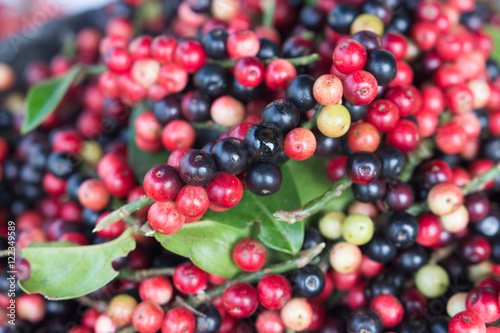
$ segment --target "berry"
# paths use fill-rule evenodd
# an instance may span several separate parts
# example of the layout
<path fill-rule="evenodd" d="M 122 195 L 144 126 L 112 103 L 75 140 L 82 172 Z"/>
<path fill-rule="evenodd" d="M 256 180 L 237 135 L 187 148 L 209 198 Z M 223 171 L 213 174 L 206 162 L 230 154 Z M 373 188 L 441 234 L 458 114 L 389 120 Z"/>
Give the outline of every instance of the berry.
<path fill-rule="evenodd" d="M 245 179 L 247 185 L 252 192 L 260 196 L 266 196 L 271 195 L 275 193 L 280 189 L 282 182 L 282 174 L 280 168 L 274 164 L 270 162 L 261 161 L 263 162 L 256 162 L 249 167 L 246 172 Z"/>
<path fill-rule="evenodd" d="M 464 311 L 457 314 L 451 318 L 448 329 L 450 333 L 469 332 L 485 333 L 487 332 L 485 324 L 481 317 L 474 313 L 469 311 Z"/>
<path fill-rule="evenodd" d="M 371 183 L 376 180 L 379 176 L 381 172 L 381 167 L 382 167 L 380 159 L 373 153 L 360 151 L 353 154 L 348 157 L 346 165 L 346 172 L 349 177 L 355 184 L 362 185 L 367 185 Z"/>
<path fill-rule="evenodd" d="M 394 212 L 390 218 L 387 225 L 384 230 L 384 233 L 387 238 L 388 239 L 393 242 L 396 247 L 401 248 L 406 248 L 414 244 L 418 235 L 418 221 L 411 215 L 405 212 Z"/>
<path fill-rule="evenodd" d="M 132 315 L 132 323 L 135 329 L 141 333 L 153 333 L 159 330 L 162 324 L 164 313 L 160 306 L 155 303 L 148 301 L 144 301 L 146 302 L 139 303 L 135 309 Z"/>
<path fill-rule="evenodd" d="M 236 318 L 244 318 L 248 317 L 254 313 L 257 309 L 258 305 L 258 294 L 256 289 L 250 285 L 245 283 L 237 283 L 230 286 L 225 290 L 223 295 L 224 307 L 228 314 Z"/>
<path fill-rule="evenodd" d="M 281 320 L 285 326 L 287 328 L 293 331 L 301 331 L 307 328 L 312 322 L 313 311 L 309 303 L 305 299 L 301 298 L 293 298 L 285 304 L 281 310 L 280 314 Z"/>
<path fill-rule="evenodd" d="M 218 171 L 235 175 L 244 171 L 247 167 L 250 157 L 244 142 L 238 139 L 232 137 L 228 137 L 218 141 L 211 150 L 212 156 L 216 164 Z"/>
<path fill-rule="evenodd" d="M 291 101 L 282 99 L 278 99 L 267 105 L 262 112 L 262 120 L 264 123 L 268 123 L 272 124 L 278 128 L 283 134 L 286 134 L 298 126 L 300 120 L 300 116 L 299 111 L 295 105 Z"/>
<path fill-rule="evenodd" d="M 478 315 L 486 324 L 492 323 L 500 318 L 500 306 L 498 303 L 498 297 L 497 292 L 491 289 L 487 288 L 473 288 L 467 295 L 465 302 L 465 304 L 467 311 L 473 312 Z"/>
<path fill-rule="evenodd" d="M 362 70 L 367 60 L 367 54 L 366 50 L 362 44 L 352 39 L 348 39 L 336 45 L 333 54 L 333 61 L 337 69 L 341 72 L 347 74 L 358 70 Z"/>
<path fill-rule="evenodd" d="M 241 84 L 246 87 L 256 87 L 261 84 L 264 78 L 264 66 L 262 62 L 257 58 L 253 58 L 247 57 L 245 58 L 240 58 L 236 63 L 234 67 L 234 75 L 236 80 Z"/>
<path fill-rule="evenodd" d="M 181 178 L 187 185 L 196 186 L 202 186 L 206 185 L 215 177 L 216 169 L 216 165 L 214 160 L 210 154 L 202 150 L 192 150 L 184 155 L 180 161 L 179 166 L 179 174 Z"/>
<path fill-rule="evenodd" d="M 182 181 L 177 171 L 172 166 L 164 164 L 159 164 L 148 171 L 144 177 L 144 190 L 151 199 L 161 202 L 167 202 L 175 199 L 175 198 L 181 189 L 182 185 Z"/>
<path fill-rule="evenodd" d="M 334 270 L 342 274 L 351 273 L 357 270 L 361 264 L 362 256 L 361 251 L 358 246 L 345 242 L 338 242 L 333 248 L 330 253 L 330 263 Z"/>
<path fill-rule="evenodd" d="M 161 327 L 161 333 L 194 333 L 196 325 L 196 321 L 195 317 L 192 312 L 182 307 L 177 307 L 167 311 Z"/>
<path fill-rule="evenodd" d="M 398 299 L 392 295 L 387 295 L 381 294 L 373 298 L 370 302 L 370 308 L 376 312 L 379 316 L 383 326 L 386 328 L 393 327 L 397 325 L 402 321 L 403 317 L 404 311 L 403 307 Z"/>
<path fill-rule="evenodd" d="M 437 265 L 427 264 L 429 265 L 422 266 L 417 272 L 415 279 L 416 286 L 421 293 L 425 296 L 429 298 L 435 298 L 439 297 L 445 293 L 448 288 L 449 284 L 449 277 L 447 273 L 441 266 Z"/>
<path fill-rule="evenodd" d="M 242 30 L 230 34 L 227 39 L 226 45 L 229 56 L 236 59 L 240 59 L 246 57 L 254 57 L 258 54 L 260 43 L 258 38 L 253 31 L 249 30 Z"/>
<path fill-rule="evenodd" d="M 245 143 L 250 154 L 254 158 L 261 160 L 269 160 L 279 153 L 283 148 L 283 136 L 280 130 L 275 126 L 270 123 L 261 123 L 253 126 L 248 130 L 245 136 Z"/>
<path fill-rule="evenodd" d="M 382 332 L 383 328 L 382 322 L 379 316 L 376 312 L 371 309 L 365 308 L 361 308 L 351 312 L 347 321 L 347 328 L 349 332 L 368 332 L 377 333 Z"/>
<path fill-rule="evenodd" d="M 176 288 L 181 292 L 185 294 L 195 294 L 205 289 L 207 285 L 208 279 L 208 274 L 197 267 L 193 263 L 189 262 L 186 262 L 176 267 L 173 277 L 173 283 Z"/>
<path fill-rule="evenodd" d="M 259 303 L 265 308 L 273 310 L 277 310 L 283 307 L 288 301 L 291 297 L 292 293 L 292 288 L 289 281 L 284 276 L 277 274 L 270 274 L 261 279 L 258 284 L 257 289 L 259 297 Z"/>
<path fill-rule="evenodd" d="M 177 196 L 176 201 L 176 206 L 179 212 L 184 216 L 193 218 L 204 214 L 208 208 L 210 203 L 209 198 L 207 192 L 203 187 L 197 186 L 193 186 L 185 185 L 180 191 Z"/>
<path fill-rule="evenodd" d="M 345 240 L 350 243 L 357 245 L 363 245 L 369 242 L 373 236 L 374 230 L 374 226 L 373 222 L 369 217 L 359 214 L 351 214 L 346 217 L 342 223 L 342 235 Z"/>
<path fill-rule="evenodd" d="M 310 265 L 305 266 L 305 267 L 292 271 L 289 278 L 290 284 L 294 286 L 294 293 L 296 296 L 303 297 L 310 299 L 318 297 L 322 293 L 325 286 L 325 278 L 324 273 L 320 270 L 318 266 Z"/>
<path fill-rule="evenodd" d="M 343 136 L 349 130 L 351 122 L 351 115 L 346 107 L 342 105 L 337 104 L 335 105 L 330 105 L 323 107 L 318 116 L 317 121 L 317 126 L 321 133 L 328 137 L 333 138 L 337 138 Z"/>
<path fill-rule="evenodd" d="M 284 150 L 288 157 L 295 160 L 303 160 L 307 159 L 313 155 L 316 149 L 316 140 L 314 134 L 309 130 L 305 128 L 295 128 L 286 135 L 284 142 Z"/>
<path fill-rule="evenodd" d="M 286 99 L 295 105 L 297 109 L 301 112 L 305 112 L 313 108 L 316 104 L 316 100 L 314 94 L 314 88 L 315 82 L 314 78 L 308 75 L 298 75 L 292 82 L 288 87 L 286 91 Z"/>
<path fill-rule="evenodd" d="M 95 211 L 100 211 L 104 209 L 108 204 L 110 200 L 110 194 L 106 188 L 103 182 L 95 179 L 88 179 L 81 184 L 78 190 L 78 199 L 81 204 L 86 208 L 91 209 Z"/>
<path fill-rule="evenodd" d="M 292 63 L 287 60 L 283 59 L 275 59 L 266 67 L 264 79 L 267 86 L 272 90 L 282 90 L 287 88 L 293 81 L 297 76 L 297 72 L 295 68 Z"/>
<path fill-rule="evenodd" d="M 185 221 L 185 216 L 180 213 L 174 202 L 171 201 L 167 202 L 155 202 L 150 208 L 148 212 L 148 220 L 152 228 L 159 233 L 167 235 L 175 233 L 181 229 Z"/>
<path fill-rule="evenodd" d="M 315 100 L 319 103 L 323 105 L 329 105 L 338 104 L 342 100 L 343 90 L 342 81 L 334 75 L 321 75 L 315 82 L 313 88 L 313 93 Z"/>
<path fill-rule="evenodd" d="M 208 303 L 203 303 L 197 307 L 196 310 L 204 314 L 204 316 L 200 315 L 196 315 L 196 330 L 200 332 L 207 333 L 216 333 L 220 328 L 222 323 L 222 319 L 220 314 L 216 307 Z"/>

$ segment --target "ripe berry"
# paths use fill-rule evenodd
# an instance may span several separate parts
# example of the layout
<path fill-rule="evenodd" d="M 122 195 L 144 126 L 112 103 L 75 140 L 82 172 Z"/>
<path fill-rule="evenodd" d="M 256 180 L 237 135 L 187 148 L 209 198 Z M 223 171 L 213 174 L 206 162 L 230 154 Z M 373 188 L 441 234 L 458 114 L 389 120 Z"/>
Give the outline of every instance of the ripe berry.
<path fill-rule="evenodd" d="M 182 98 L 181 103 L 181 112 L 184 119 L 193 122 L 201 122 L 209 120 L 210 116 L 210 111 L 211 101 L 209 97 L 203 93 L 199 91 L 190 91 L 185 94 Z"/>
<path fill-rule="evenodd" d="M 268 160 L 272 158 L 283 149 L 283 136 L 280 130 L 275 126 L 269 123 L 261 123 L 253 126 L 248 130 L 245 136 L 245 143 L 251 156 L 261 160 Z"/>
<path fill-rule="evenodd" d="M 385 133 L 389 131 L 395 127 L 399 119 L 399 109 L 395 104 L 388 100 L 380 99 L 370 104 L 368 111 L 365 117 L 365 121 L 371 124 L 380 132 Z"/>
<path fill-rule="evenodd" d="M 207 285 L 208 279 L 208 274 L 194 265 L 194 264 L 190 262 L 186 262 L 176 267 L 173 277 L 173 283 L 176 288 L 181 292 L 185 294 L 195 294 L 205 289 Z"/>
<path fill-rule="evenodd" d="M 197 307 L 196 310 L 204 314 L 204 316 L 200 315 L 196 315 L 196 330 L 200 332 L 209 333 L 216 333 L 221 327 L 222 319 L 218 309 L 214 306 L 208 303 L 203 303 Z"/>
<path fill-rule="evenodd" d="M 170 201 L 168 202 L 155 202 L 150 208 L 148 212 L 148 220 L 152 228 L 159 233 L 167 235 L 175 233 L 181 229 L 185 221 L 185 217 L 179 211 L 176 206 L 174 202 Z"/>
<path fill-rule="evenodd" d="M 373 153 L 360 151 L 353 154 L 349 156 L 347 161 L 346 168 L 346 172 L 349 177 L 355 184 L 362 185 L 367 185 L 371 183 L 376 180 L 379 176 L 381 172 L 381 167 L 382 167 L 380 159 Z"/>
<path fill-rule="evenodd" d="M 206 58 L 205 52 L 203 48 L 199 42 L 191 40 L 184 40 L 178 44 L 175 50 L 174 56 L 174 60 L 176 64 L 180 65 L 185 71 L 189 73 L 193 73 L 205 64 Z"/>
<path fill-rule="evenodd" d="M 194 75 L 193 81 L 196 88 L 206 94 L 212 97 L 218 97 L 224 94 L 229 84 L 227 75 L 224 69 L 220 66 L 216 64 L 210 63 L 200 68 Z"/>
<path fill-rule="evenodd" d="M 173 288 L 171 283 L 169 279 L 163 276 L 155 276 L 144 279 L 139 286 L 139 292 L 140 296 L 143 301 L 151 301 L 155 303 L 160 305 L 164 305 L 168 303 L 171 299 L 173 295 Z"/>
<path fill-rule="evenodd" d="M 203 35 L 201 39 L 201 42 L 206 53 L 208 57 L 215 59 L 223 59 L 228 57 L 228 53 L 226 47 L 226 42 L 229 35 L 226 30 L 222 29 L 214 29 L 209 32 Z"/>
<path fill-rule="evenodd" d="M 158 61 L 162 63 L 168 63 L 174 61 L 174 53 L 177 46 L 177 41 L 174 37 L 167 35 L 159 35 L 152 40 L 151 45 L 151 55 Z"/>
<path fill-rule="evenodd" d="M 185 121 L 181 120 L 173 120 L 166 125 L 163 130 L 161 137 L 163 146 L 169 151 L 173 151 L 180 148 L 190 148 L 194 144 L 195 138 L 195 131 L 191 124 Z"/>
<path fill-rule="evenodd" d="M 272 90 L 281 90 L 286 89 L 297 76 L 297 72 L 295 68 L 292 63 L 287 60 L 283 59 L 274 60 L 266 67 L 264 79 L 267 86 Z"/>
<path fill-rule="evenodd" d="M 109 50 L 106 54 L 104 58 L 105 63 L 108 68 L 112 71 L 116 73 L 121 74 L 125 73 L 129 70 L 132 65 L 133 61 L 129 53 L 123 48 L 116 47 Z"/>
<path fill-rule="evenodd" d="M 235 175 L 244 171 L 247 167 L 250 157 L 244 142 L 238 139 L 232 137 L 228 137 L 218 141 L 211 150 L 212 156 L 217 166 L 218 171 Z"/>
<path fill-rule="evenodd" d="M 104 183 L 110 194 L 119 197 L 126 197 L 134 187 L 136 183 L 135 178 L 133 172 L 129 167 L 125 166 L 116 166 L 104 179 Z"/>
<path fill-rule="evenodd" d="M 167 93 L 177 93 L 183 90 L 186 86 L 188 82 L 188 74 L 186 70 L 179 65 L 175 63 L 166 63 L 162 65 L 158 74 L 158 84 L 164 88 Z"/>
<path fill-rule="evenodd" d="M 376 312 L 379 316 L 383 326 L 385 328 L 393 327 L 397 325 L 402 321 L 404 313 L 404 309 L 400 302 L 396 297 L 392 295 L 388 295 L 380 294 L 373 298 L 370 302 L 370 308 Z"/>
<path fill-rule="evenodd" d="M 257 58 L 245 57 L 247 58 L 242 58 L 237 61 L 234 67 L 234 75 L 236 80 L 241 84 L 246 87 L 257 87 L 263 81 L 264 77 L 264 66 L 262 62 Z"/>
<path fill-rule="evenodd" d="M 316 140 L 314 134 L 309 130 L 305 128 L 295 128 L 286 135 L 284 143 L 284 150 L 288 157 L 295 160 L 303 160 L 307 159 L 313 155 L 316 149 Z"/>
<path fill-rule="evenodd" d="M 240 201 L 243 195 L 243 186 L 240 181 L 236 176 L 224 173 L 218 173 L 214 178 L 207 186 L 207 193 L 209 201 L 214 205 L 220 208 L 228 209 L 233 207 L 237 205 Z"/>
<path fill-rule="evenodd" d="M 255 327 L 258 333 L 275 333 L 284 332 L 285 328 L 281 320 L 279 312 L 275 311 L 267 310 L 263 310 L 265 311 L 260 312 L 257 318 L 255 323 Z"/>
<path fill-rule="evenodd" d="M 472 264 L 478 264 L 490 258 L 491 252 L 491 246 L 487 239 L 481 236 L 474 235 L 466 238 L 460 248 L 460 253 L 467 263 Z"/>
<path fill-rule="evenodd" d="M 308 75 L 298 75 L 292 82 L 288 87 L 286 91 L 286 99 L 295 105 L 300 112 L 304 112 L 309 110 L 313 108 L 316 104 L 314 92 L 315 79 Z"/>
<path fill-rule="evenodd" d="M 292 271 L 289 278 L 290 284 L 294 286 L 294 293 L 296 296 L 303 297 L 310 299 L 317 297 L 322 293 L 325 286 L 325 278 L 324 273 L 320 270 L 318 266 L 312 265 L 308 265 L 304 267 L 293 271 Z"/>
<path fill-rule="evenodd" d="M 181 189 L 182 185 L 182 181 L 177 171 L 171 166 L 164 164 L 159 164 L 148 171 L 144 177 L 143 183 L 146 194 L 152 199 L 156 201 L 163 202 L 174 200 Z"/>
<path fill-rule="evenodd" d="M 343 82 L 344 98 L 349 102 L 355 105 L 367 105 L 373 101 L 377 95 L 378 89 L 378 85 L 376 80 L 374 76 L 368 72 L 362 70 L 358 70 L 347 74 L 347 75 Z"/>
<path fill-rule="evenodd" d="M 278 99 L 267 105 L 262 112 L 262 121 L 266 123 L 270 123 L 274 125 L 284 134 L 286 134 L 295 128 L 296 128 L 299 123 L 300 119 L 300 114 L 298 110 L 294 104 L 288 100 Z"/>
<path fill-rule="evenodd" d="M 367 58 L 367 54 L 366 50 L 362 44 L 352 39 L 348 39 L 336 45 L 333 54 L 333 60 L 336 67 L 339 71 L 346 74 L 350 73 L 354 71 L 361 70 L 364 66 L 366 62 Z"/>
<path fill-rule="evenodd" d="M 271 195 L 275 193 L 280 189 L 282 182 L 282 174 L 280 168 L 274 164 L 270 162 L 261 161 L 263 162 L 256 162 L 249 167 L 246 172 L 245 179 L 247 185 L 252 192 L 258 195 L 262 196 L 266 196 Z"/>
<path fill-rule="evenodd" d="M 260 44 L 258 38 L 253 31 L 249 30 L 241 30 L 230 34 L 227 40 L 226 47 L 227 45 L 227 51 L 230 57 L 237 59 L 240 59 L 246 57 L 254 57 L 258 54 Z"/>
<path fill-rule="evenodd" d="M 257 289 L 259 297 L 259 303 L 263 306 L 268 309 L 275 310 L 282 308 L 285 303 L 291 298 L 292 292 L 292 288 L 289 281 L 284 276 L 277 274 L 270 274 L 261 279 L 258 284 Z"/>
<path fill-rule="evenodd" d="M 498 303 L 498 297 L 497 292 L 491 289 L 487 288 L 473 288 L 468 294 L 466 299 L 465 304 L 467 311 L 474 312 L 487 324 L 494 322 L 500 318 L 500 306 Z"/>
<path fill-rule="evenodd" d="M 415 149 L 420 141 L 420 137 L 419 130 L 417 125 L 411 121 L 406 119 L 400 119 L 396 124 L 394 128 L 390 130 L 387 134 L 387 143 L 394 146 L 404 152 L 407 152 Z"/>
<path fill-rule="evenodd" d="M 436 133 L 435 139 L 438 147 L 441 151 L 447 154 L 455 154 L 460 152 L 464 149 L 466 142 L 466 135 L 462 128 L 458 125 L 453 123 L 448 123 L 439 127 Z"/>
<path fill-rule="evenodd" d="M 258 294 L 256 289 L 250 285 L 245 283 L 237 283 L 230 286 L 225 290 L 223 295 L 224 305 L 224 309 L 232 316 L 236 318 L 245 318 L 250 316 L 256 311 L 259 304 L 258 301 Z"/>
<path fill-rule="evenodd" d="M 78 191 L 78 197 L 80 204 L 86 208 L 91 209 L 95 211 L 100 211 L 107 207 L 110 200 L 110 194 L 106 188 L 103 182 L 95 179 L 88 179 L 81 184 Z"/>
<path fill-rule="evenodd" d="M 181 214 L 187 217 L 196 217 L 204 214 L 208 207 L 210 203 L 206 190 L 202 187 L 198 186 L 193 186 L 185 185 L 180 191 L 177 196 L 176 200 L 176 204 L 177 208 Z"/>
<path fill-rule="evenodd" d="M 452 333 L 469 332 L 486 333 L 486 326 L 484 322 L 481 317 L 474 313 L 469 311 L 464 311 L 457 314 L 451 318 L 449 325 L 449 332 Z"/>
<path fill-rule="evenodd" d="M 351 126 L 350 130 L 347 134 L 347 143 L 352 152 L 363 151 L 374 152 L 378 148 L 380 141 L 380 136 L 378 131 L 373 125 L 369 123 L 361 122 Z"/>
<path fill-rule="evenodd" d="M 382 322 L 379 316 L 376 312 L 371 309 L 365 308 L 361 308 L 351 312 L 347 321 L 347 328 L 349 332 L 383 332 L 383 327 Z"/>
<path fill-rule="evenodd" d="M 184 155 L 180 161 L 179 166 L 179 174 L 181 178 L 187 185 L 196 186 L 202 186 L 206 185 L 214 178 L 216 171 L 216 165 L 211 155 L 203 150 L 192 150 Z"/>
<path fill-rule="evenodd" d="M 423 246 L 430 246 L 434 244 L 439 241 L 439 238 L 442 231 L 442 226 L 441 226 L 439 218 L 429 213 L 424 213 L 418 218 L 419 230 L 416 240 L 417 243 Z"/>
<path fill-rule="evenodd" d="M 418 235 L 418 223 L 416 219 L 411 215 L 405 212 L 394 212 L 390 218 L 384 230 L 385 237 L 391 241 L 399 248 L 405 248 L 409 247 L 414 244 Z"/>
<path fill-rule="evenodd" d="M 138 304 L 134 311 L 132 315 L 132 323 L 134 327 L 138 332 L 143 333 L 152 333 L 156 332 L 161 328 L 163 319 L 164 313 L 161 307 L 157 304 L 150 301 L 145 301 Z"/>
<path fill-rule="evenodd" d="M 263 244 L 257 240 L 250 238 L 239 241 L 233 251 L 233 259 L 238 267 L 245 271 L 251 272 L 256 271 L 263 267 L 267 259 L 267 252 Z"/>
<path fill-rule="evenodd" d="M 192 312 L 185 308 L 181 307 L 177 307 L 167 311 L 161 329 L 161 333 L 194 333 L 196 325 L 196 321 L 195 317 Z"/>
<path fill-rule="evenodd" d="M 434 214 L 439 216 L 446 215 L 450 214 L 454 212 L 462 205 L 463 201 L 463 195 L 459 187 L 454 184 L 448 183 L 441 183 L 432 187 L 427 196 L 427 201 L 429 208 Z"/>

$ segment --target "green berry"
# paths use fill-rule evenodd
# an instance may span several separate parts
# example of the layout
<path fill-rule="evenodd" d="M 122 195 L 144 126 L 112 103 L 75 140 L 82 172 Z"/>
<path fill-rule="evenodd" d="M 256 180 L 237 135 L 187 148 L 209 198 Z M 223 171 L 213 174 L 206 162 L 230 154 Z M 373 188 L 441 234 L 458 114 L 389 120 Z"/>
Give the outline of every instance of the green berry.
<path fill-rule="evenodd" d="M 370 217 L 364 215 L 358 214 L 351 214 L 344 219 L 342 226 L 342 235 L 347 242 L 358 245 L 363 245 L 369 242 L 373 236 L 374 230 L 374 226 L 373 222 Z"/>
<path fill-rule="evenodd" d="M 415 278 L 415 282 L 418 289 L 425 296 L 429 298 L 436 298 L 441 296 L 445 293 L 448 288 L 449 284 L 449 278 L 448 274 L 442 267 L 438 265 L 434 265 L 430 264 L 422 267 L 418 270 Z"/>

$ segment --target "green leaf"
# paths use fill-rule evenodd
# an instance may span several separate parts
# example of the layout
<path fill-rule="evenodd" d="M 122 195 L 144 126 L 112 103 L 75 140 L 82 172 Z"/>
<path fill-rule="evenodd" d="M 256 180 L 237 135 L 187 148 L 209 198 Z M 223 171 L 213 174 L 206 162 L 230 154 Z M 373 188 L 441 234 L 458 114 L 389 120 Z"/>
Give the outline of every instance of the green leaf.
<path fill-rule="evenodd" d="M 494 48 L 491 57 L 497 61 L 498 62 L 500 62 L 500 28 L 489 25 L 488 26 L 487 24 L 486 29 L 492 38 L 493 40 L 493 44 Z"/>
<path fill-rule="evenodd" d="M 21 249 L 21 256 L 30 262 L 31 272 L 30 278 L 19 284 L 22 290 L 29 293 L 40 293 L 51 299 L 70 299 L 88 294 L 102 287 L 115 278 L 119 274 L 112 267 L 111 263 L 114 259 L 125 256 L 135 248 L 135 239 L 131 236 L 132 232 L 129 228 L 119 237 L 109 242 L 97 245 L 83 246 L 77 246 L 73 244 L 55 243 L 40 243 Z"/>
<path fill-rule="evenodd" d="M 79 65 L 76 65 L 64 75 L 60 77 L 48 80 L 32 87 L 29 91 L 26 98 L 26 112 L 21 129 L 21 133 L 25 134 L 36 128 L 39 125 L 55 110 L 63 98 L 70 87 L 83 72 L 83 67 Z"/>
<path fill-rule="evenodd" d="M 288 164 L 282 166 L 283 179 L 281 189 L 273 195 L 265 197 L 257 196 L 249 191 L 245 191 L 242 199 L 238 205 L 224 212 L 220 213 L 209 211 L 204 215 L 204 219 L 214 221 L 234 227 L 243 229 L 256 222 L 260 222 L 260 231 L 257 238 L 269 248 L 287 253 L 294 254 L 299 252 L 303 241 L 304 223 L 299 223 L 291 224 L 276 220 L 273 215 L 278 210 L 284 210 L 295 209 L 301 205 L 299 194 L 295 185 L 293 172 Z"/>
<path fill-rule="evenodd" d="M 128 164 L 134 172 L 139 182 L 142 183 L 144 176 L 153 166 L 164 163 L 164 164 L 168 162 L 169 153 L 162 148 L 162 150 L 155 153 L 151 153 L 140 150 L 136 145 L 135 140 L 136 133 L 134 123 L 137 117 L 148 110 L 145 104 L 140 104 L 133 109 L 129 121 L 128 158 Z"/>
<path fill-rule="evenodd" d="M 173 252 L 191 259 L 195 265 L 209 273 L 228 278 L 232 278 L 241 271 L 234 263 L 232 257 L 232 252 L 234 247 L 238 241 L 244 238 L 250 237 L 251 228 L 237 228 L 214 221 L 205 220 L 198 222 L 185 224 L 180 231 L 172 235 L 163 235 L 155 232 L 155 237 L 161 244 L 165 248 Z"/>

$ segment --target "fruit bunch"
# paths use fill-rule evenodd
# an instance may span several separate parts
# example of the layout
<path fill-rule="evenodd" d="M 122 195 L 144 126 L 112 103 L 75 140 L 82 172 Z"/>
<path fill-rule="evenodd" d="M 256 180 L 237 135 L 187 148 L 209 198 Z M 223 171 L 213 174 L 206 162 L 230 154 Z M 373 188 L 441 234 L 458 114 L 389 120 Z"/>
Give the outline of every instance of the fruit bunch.
<path fill-rule="evenodd" d="M 21 77 L 28 92 L 7 91 L 0 115 L 0 234 L 2 279 L 0 283 L 0 332 L 161 333 L 411 332 L 499 332 L 500 310 L 500 69 L 493 39 L 497 17 L 482 3 L 471 0 L 316 0 L 124 0 L 105 7 L 96 27 L 80 29 L 48 63 L 36 59 L 26 67 Z M 12 69 L 1 63 L 0 91 L 11 88 L 15 80 Z M 16 295 L 17 325 L 9 323 L 10 295 Z M 15 269 L 19 283 L 11 284 L 7 278 Z"/>

